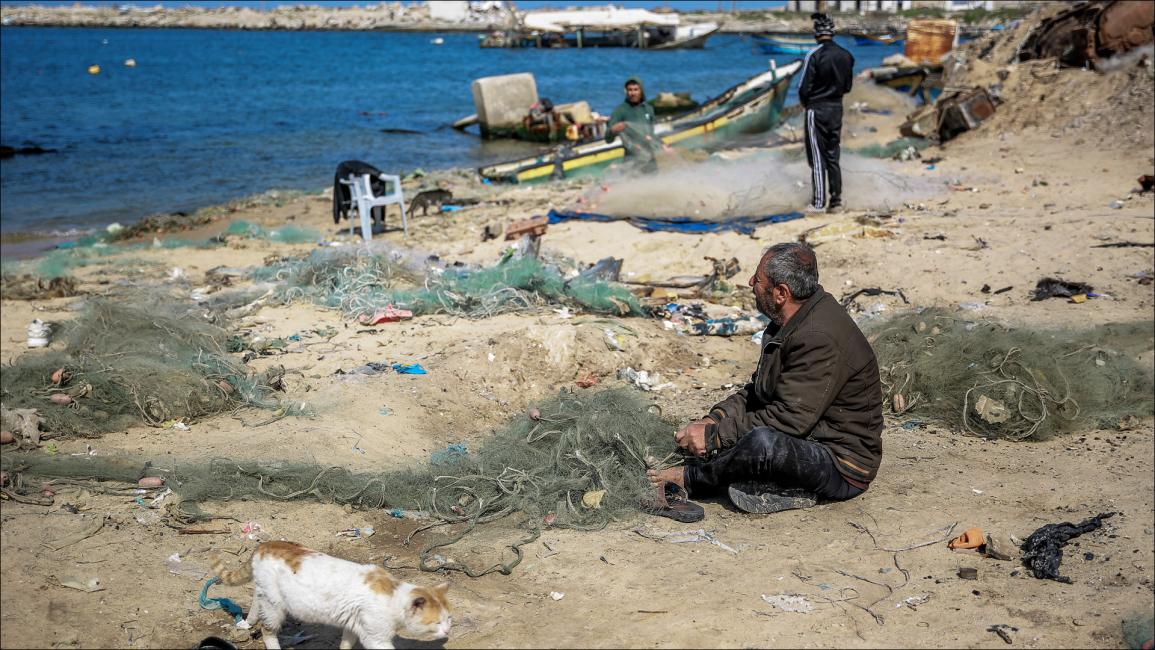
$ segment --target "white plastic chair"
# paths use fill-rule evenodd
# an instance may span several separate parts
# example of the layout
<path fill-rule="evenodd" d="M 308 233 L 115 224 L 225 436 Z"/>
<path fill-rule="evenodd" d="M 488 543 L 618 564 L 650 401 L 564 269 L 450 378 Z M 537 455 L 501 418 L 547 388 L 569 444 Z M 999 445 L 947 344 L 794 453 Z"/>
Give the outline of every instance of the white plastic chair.
<path fill-rule="evenodd" d="M 408 237 L 407 213 L 402 191 L 400 176 L 381 173 L 377 178 L 386 182 L 391 191 L 380 196 L 374 196 L 372 186 L 370 174 L 352 175 L 340 182 L 350 187 L 352 203 L 357 206 L 357 210 L 360 218 L 363 241 L 371 241 L 373 227 L 372 208 L 379 206 L 383 207 L 382 224 L 384 228 L 386 205 L 395 204 L 400 207 L 404 233 Z M 350 219 L 350 235 L 353 231 L 354 225 Z"/>

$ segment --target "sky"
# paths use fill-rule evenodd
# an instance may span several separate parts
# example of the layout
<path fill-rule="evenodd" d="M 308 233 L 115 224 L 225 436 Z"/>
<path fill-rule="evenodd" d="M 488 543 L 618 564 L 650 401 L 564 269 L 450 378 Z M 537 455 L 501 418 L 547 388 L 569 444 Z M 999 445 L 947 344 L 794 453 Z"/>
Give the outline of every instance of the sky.
<path fill-rule="evenodd" d="M 116 6 L 124 4 L 145 7 L 160 5 L 168 7 L 197 6 L 205 7 L 231 5 L 258 9 L 265 8 L 270 9 L 280 5 L 327 5 L 350 6 L 354 5 L 369 6 L 379 3 L 371 0 L 234 0 L 225 2 L 206 0 L 138 0 L 134 2 L 121 0 L 82 0 L 82 5 L 109 5 Z M 736 2 L 729 0 L 615 0 L 612 4 L 632 8 L 676 7 L 685 10 L 729 10 L 733 5 L 740 9 L 765 9 L 784 5 L 786 0 L 743 0 Z M 516 0 L 515 5 L 521 9 L 558 8 L 570 6 L 597 6 L 610 4 L 610 0 Z M 75 0 L 22 0 L 18 1 L 2 0 L 0 4 L 7 5 L 33 4 L 49 6 L 69 6 L 75 4 Z"/>

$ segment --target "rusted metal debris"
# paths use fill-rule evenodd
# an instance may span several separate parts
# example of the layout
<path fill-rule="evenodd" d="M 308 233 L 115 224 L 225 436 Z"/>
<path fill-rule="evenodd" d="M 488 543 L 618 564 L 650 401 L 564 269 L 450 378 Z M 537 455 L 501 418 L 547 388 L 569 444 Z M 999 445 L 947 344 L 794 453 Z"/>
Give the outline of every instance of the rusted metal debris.
<path fill-rule="evenodd" d="M 1089 64 L 1097 66 L 1101 60 L 1152 43 L 1155 39 L 1155 2 L 1110 1 L 1098 0 L 1077 5 L 1041 22 L 1028 36 L 1019 49 L 1019 61 L 1055 58 L 1061 66 L 1083 68 Z"/>

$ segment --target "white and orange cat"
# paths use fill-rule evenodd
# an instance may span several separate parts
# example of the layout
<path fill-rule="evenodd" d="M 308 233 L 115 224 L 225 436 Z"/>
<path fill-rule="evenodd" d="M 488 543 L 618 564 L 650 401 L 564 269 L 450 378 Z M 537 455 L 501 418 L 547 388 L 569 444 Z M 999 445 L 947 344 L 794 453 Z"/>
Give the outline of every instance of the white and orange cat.
<path fill-rule="evenodd" d="M 226 570 L 219 558 L 212 568 L 224 584 L 237 585 L 252 581 L 254 585 L 254 598 L 245 623 L 249 626 L 262 622 L 266 648 L 274 650 L 280 648 L 277 634 L 288 615 L 303 623 L 331 625 L 342 628 L 340 648 L 349 649 L 359 640 L 365 648 L 392 648 L 394 634 L 421 640 L 437 640 L 447 638 L 451 623 L 446 594 L 448 582 L 429 588 L 397 581 L 381 567 L 347 561 L 285 541 L 263 542 L 254 552 L 249 566 L 235 571 Z"/>

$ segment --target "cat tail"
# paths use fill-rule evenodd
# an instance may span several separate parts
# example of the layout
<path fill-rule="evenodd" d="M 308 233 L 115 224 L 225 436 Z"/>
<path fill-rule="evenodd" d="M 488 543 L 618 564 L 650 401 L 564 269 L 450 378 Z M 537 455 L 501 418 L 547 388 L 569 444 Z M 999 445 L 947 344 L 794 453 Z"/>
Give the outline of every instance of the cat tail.
<path fill-rule="evenodd" d="M 220 578 L 221 582 L 226 585 L 239 585 L 248 583 L 252 578 L 252 568 L 251 561 L 244 564 L 241 568 L 233 570 L 227 569 L 222 559 L 219 556 L 214 559 L 212 567 L 212 573 Z"/>

